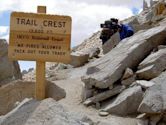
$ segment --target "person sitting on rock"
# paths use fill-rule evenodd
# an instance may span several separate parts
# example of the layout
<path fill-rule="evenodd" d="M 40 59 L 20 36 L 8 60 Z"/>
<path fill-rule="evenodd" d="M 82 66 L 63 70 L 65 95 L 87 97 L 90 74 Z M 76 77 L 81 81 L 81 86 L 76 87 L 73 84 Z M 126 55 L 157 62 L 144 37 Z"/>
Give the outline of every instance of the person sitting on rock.
<path fill-rule="evenodd" d="M 102 40 L 102 44 L 103 54 L 106 54 L 107 53 L 119 44 L 119 42 L 125 38 L 132 36 L 134 33 L 133 28 L 127 24 L 119 24 L 118 19 L 112 18 L 111 17 L 110 21 L 104 22 L 106 23 L 102 25 L 104 26 L 100 26 L 104 28 L 103 29 L 101 33 L 100 39 Z M 105 33 L 107 30 L 107 34 Z M 103 39 L 104 38 L 106 39 Z"/>
<path fill-rule="evenodd" d="M 103 28 L 102 33 L 101 31 L 100 39 L 102 40 L 102 44 L 105 44 L 111 37 L 113 35 L 117 32 L 119 32 L 120 40 L 121 40 L 128 37 L 132 36 L 134 33 L 134 31 L 132 27 L 127 24 L 119 24 L 118 19 L 114 18 L 112 18 L 108 21 L 104 21 L 106 22 L 103 24 L 101 24 L 101 28 Z"/>

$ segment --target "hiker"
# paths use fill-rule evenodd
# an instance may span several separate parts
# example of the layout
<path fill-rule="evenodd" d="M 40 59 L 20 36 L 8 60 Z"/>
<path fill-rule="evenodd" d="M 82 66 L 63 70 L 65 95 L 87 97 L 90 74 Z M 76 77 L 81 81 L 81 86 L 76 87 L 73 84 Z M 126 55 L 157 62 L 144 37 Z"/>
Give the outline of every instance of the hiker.
<path fill-rule="evenodd" d="M 101 28 L 103 28 L 102 33 L 101 31 L 100 39 L 102 40 L 102 44 L 105 44 L 111 37 L 111 36 L 117 32 L 119 32 L 120 37 L 120 41 L 121 40 L 128 37 L 132 36 L 134 33 L 133 28 L 127 24 L 120 24 L 118 23 L 118 19 L 114 18 L 109 19 L 111 20 L 105 21 L 105 23 L 103 24 L 101 24 Z"/>
<path fill-rule="evenodd" d="M 112 18 L 108 21 L 104 21 L 106 22 L 103 24 L 101 24 L 102 29 L 103 27 L 100 37 L 101 41 L 102 39 L 102 44 L 103 54 L 106 54 L 107 53 L 119 44 L 119 42 L 125 38 L 132 36 L 134 33 L 133 28 L 130 26 L 126 24 L 119 24 L 118 19 Z"/>

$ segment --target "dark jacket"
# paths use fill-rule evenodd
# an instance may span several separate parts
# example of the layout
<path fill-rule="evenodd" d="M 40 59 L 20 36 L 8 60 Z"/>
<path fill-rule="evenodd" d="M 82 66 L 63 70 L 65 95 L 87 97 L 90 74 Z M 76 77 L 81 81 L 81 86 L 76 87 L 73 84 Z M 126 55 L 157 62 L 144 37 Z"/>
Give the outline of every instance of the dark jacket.
<path fill-rule="evenodd" d="M 134 33 L 134 31 L 132 27 L 127 24 L 121 24 L 121 31 L 119 32 L 120 34 L 120 38 L 121 40 L 128 37 L 132 36 Z"/>

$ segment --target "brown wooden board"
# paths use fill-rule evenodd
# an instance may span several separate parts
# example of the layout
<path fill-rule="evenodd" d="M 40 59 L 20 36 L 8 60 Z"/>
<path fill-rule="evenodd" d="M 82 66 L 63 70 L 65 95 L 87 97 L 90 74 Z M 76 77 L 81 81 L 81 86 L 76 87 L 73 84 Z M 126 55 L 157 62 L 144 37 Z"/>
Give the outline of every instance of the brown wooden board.
<path fill-rule="evenodd" d="M 17 12 L 13 12 L 11 15 L 10 24 L 10 29 L 9 46 L 9 50 L 8 54 L 10 59 L 15 60 L 26 60 L 37 61 L 58 62 L 69 63 L 70 59 L 70 54 L 71 32 L 71 25 L 72 21 L 70 16 L 51 15 L 30 13 Z"/>

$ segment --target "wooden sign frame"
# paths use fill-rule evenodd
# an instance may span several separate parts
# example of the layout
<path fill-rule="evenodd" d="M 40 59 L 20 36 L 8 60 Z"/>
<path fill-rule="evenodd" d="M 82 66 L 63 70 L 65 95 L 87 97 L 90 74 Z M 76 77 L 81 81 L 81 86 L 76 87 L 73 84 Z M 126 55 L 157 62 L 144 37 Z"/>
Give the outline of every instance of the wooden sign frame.
<path fill-rule="evenodd" d="M 38 14 L 30 13 L 14 12 L 11 14 L 10 35 L 9 42 L 8 55 L 9 59 L 14 60 L 32 60 L 36 61 L 36 76 L 35 93 L 35 97 L 38 101 L 39 100 L 45 99 L 46 95 L 46 90 L 45 69 L 45 62 L 58 62 L 69 63 L 71 58 L 70 55 L 71 30 L 71 21 L 72 23 L 71 17 L 67 16 L 50 15 L 46 15 L 46 6 L 38 6 L 37 10 Z"/>
<path fill-rule="evenodd" d="M 41 13 L 37 13 L 37 14 L 33 13 L 13 12 L 12 11 L 10 25 L 9 52 L 8 54 L 10 59 L 15 60 L 24 60 L 52 62 L 58 62 L 69 63 L 70 61 L 70 56 L 71 28 L 71 17 L 67 16 L 53 15 L 48 15 L 44 14 L 46 11 L 44 7 L 43 8 L 39 8 L 38 11 L 43 13 Z"/>

